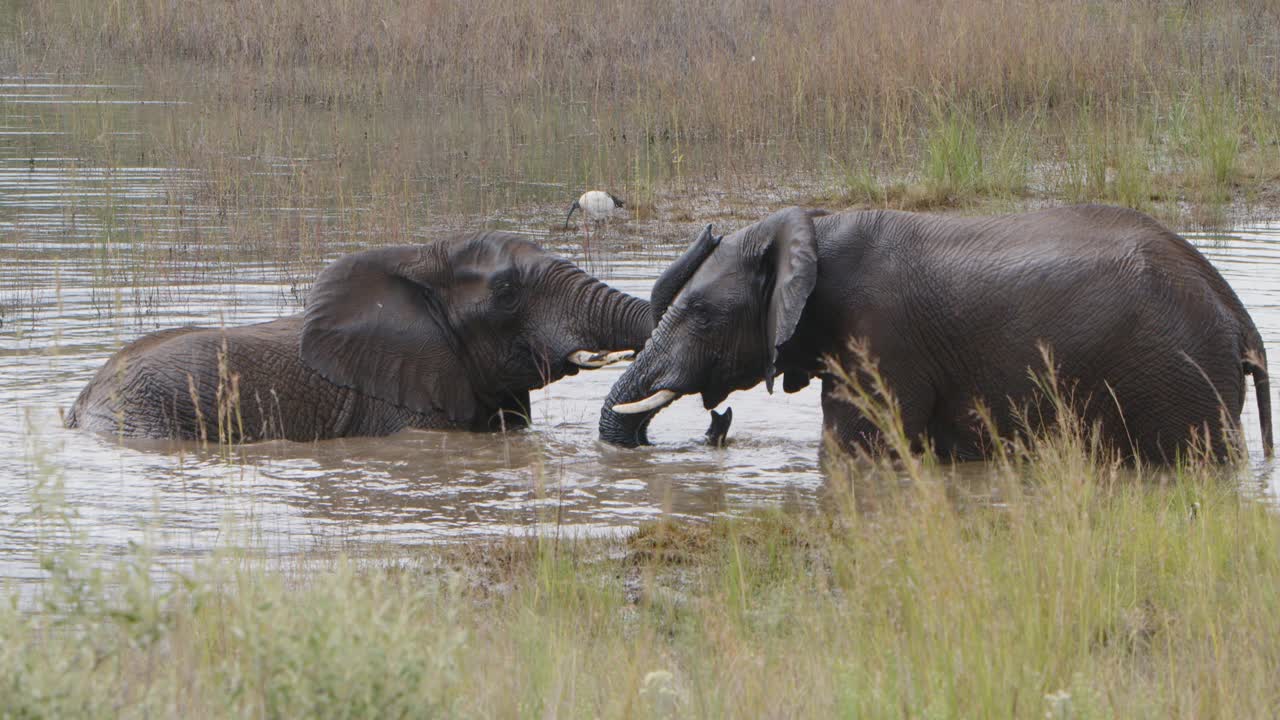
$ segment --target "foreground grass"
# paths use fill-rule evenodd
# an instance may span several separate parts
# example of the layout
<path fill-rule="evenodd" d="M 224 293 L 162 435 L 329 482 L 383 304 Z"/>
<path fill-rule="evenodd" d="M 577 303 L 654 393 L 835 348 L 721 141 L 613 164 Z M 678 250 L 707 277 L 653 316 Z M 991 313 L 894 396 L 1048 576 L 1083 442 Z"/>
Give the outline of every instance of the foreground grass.
<path fill-rule="evenodd" d="M 6 605 L 0 611 L 0 707 L 6 717 L 392 717 L 441 715 L 477 717 L 1274 717 L 1280 709 L 1280 518 L 1215 469 L 1135 470 L 1104 462 L 1078 446 L 1060 443 L 1037 451 L 1033 462 L 1011 460 L 986 467 L 981 491 L 934 464 L 916 465 L 906 486 L 887 465 L 831 482 L 831 508 L 811 516 L 768 513 L 707 524 L 659 522 L 624 540 L 513 539 L 461 549 L 444 548 L 396 561 L 315 560 L 321 569 L 268 568 L 234 555 L 215 559 L 164 588 L 153 584 L 149 558 L 141 552 L 104 574 L 88 571 L 72 552 L 52 556 L 39 614 Z"/>

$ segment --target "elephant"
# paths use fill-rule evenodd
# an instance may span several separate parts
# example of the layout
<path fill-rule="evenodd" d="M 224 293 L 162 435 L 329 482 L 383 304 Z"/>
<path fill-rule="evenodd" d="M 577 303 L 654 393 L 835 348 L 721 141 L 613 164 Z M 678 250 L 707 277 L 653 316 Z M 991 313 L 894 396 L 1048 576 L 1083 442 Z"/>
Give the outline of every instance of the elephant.
<path fill-rule="evenodd" d="M 410 428 L 482 431 L 521 428 L 529 421 L 530 391 L 577 372 L 629 358 L 644 345 L 654 325 L 648 302 L 612 288 L 576 266 L 511 233 L 483 232 L 416 245 L 370 249 L 341 257 L 319 273 L 302 313 L 259 324 L 227 328 L 184 327 L 159 331 L 136 340 L 113 355 L 80 394 L 67 416 L 66 425 L 119 436 L 247 442 L 269 439 L 308 441 L 344 436 L 379 436 Z"/>
<path fill-rule="evenodd" d="M 886 440 L 840 389 L 832 362 L 862 380 L 870 379 L 861 357 L 873 360 L 897 404 L 914 453 L 930 447 L 941 456 L 963 461 L 990 456 L 991 434 L 974 412 L 981 403 L 1001 437 L 1012 438 L 1054 421 L 1054 407 L 1042 393 L 1047 347 L 1060 388 L 1075 399 L 1071 408 L 1125 458 L 1169 462 L 1208 441 L 1214 458 L 1222 459 L 1235 435 L 1250 373 L 1255 384 L 1265 455 L 1272 453 L 1269 383 L 1263 341 L 1245 308 L 1224 279 L 1190 243 L 1143 213 L 1116 207 L 1085 205 L 990 217 L 965 217 L 873 209 L 836 214 L 790 207 L 725 238 L 712 236 L 710 224 L 654 286 L 651 303 L 658 321 L 652 337 L 611 389 L 600 416 L 600 439 L 629 448 L 648 443 L 648 424 L 663 407 L 682 395 L 700 393 L 706 409 L 715 408 L 732 392 L 764 382 L 770 393 L 780 373 L 785 391 L 794 393 L 820 377 L 824 430 L 845 450 L 883 450 Z"/>

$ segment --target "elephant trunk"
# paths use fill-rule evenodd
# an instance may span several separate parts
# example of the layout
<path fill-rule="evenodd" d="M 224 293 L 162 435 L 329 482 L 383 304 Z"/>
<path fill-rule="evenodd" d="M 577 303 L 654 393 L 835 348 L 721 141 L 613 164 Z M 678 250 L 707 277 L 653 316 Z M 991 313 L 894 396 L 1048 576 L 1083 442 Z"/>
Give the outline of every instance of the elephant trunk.
<path fill-rule="evenodd" d="M 601 440 L 616 445 L 629 448 L 650 444 L 647 435 L 649 423 L 661 408 L 643 412 L 630 414 L 617 413 L 614 409 L 615 405 L 631 403 L 641 400 L 648 396 L 638 378 L 634 364 L 614 385 L 602 406 L 599 424 L 599 436 Z"/>
<path fill-rule="evenodd" d="M 651 306 L 655 321 L 660 321 L 662 316 L 683 287 L 697 271 L 703 262 L 715 249 L 723 237 L 714 237 L 711 231 L 712 225 L 708 224 L 684 253 L 656 279 L 651 294 Z"/>
<path fill-rule="evenodd" d="M 622 350 L 633 350 L 638 353 L 646 344 L 655 326 L 649 302 L 620 291 L 592 278 L 586 292 L 578 300 L 582 313 L 576 316 L 580 322 L 578 333 L 592 349 L 613 351 Z"/>
<path fill-rule="evenodd" d="M 664 335 L 660 330 L 651 338 L 646 351 L 638 354 L 634 362 L 614 384 L 602 407 L 599 425 L 600 440 L 624 447 L 633 447 L 649 444 L 647 433 L 650 422 L 659 412 L 682 394 L 673 389 L 682 385 L 661 358 L 670 356 L 661 350 Z"/>
<path fill-rule="evenodd" d="M 625 372 L 612 389 L 602 408 L 599 427 L 600 439 L 625 448 L 648 444 L 647 429 L 652 418 L 680 394 L 668 389 L 653 390 L 660 380 L 651 369 L 656 355 L 652 352 L 638 353 L 635 364 Z M 667 310 L 681 290 L 718 246 L 722 238 L 712 235 L 712 226 L 708 224 L 686 250 L 656 281 L 652 290 L 650 307 L 653 323 L 661 324 Z M 648 345 L 661 341 L 655 327 Z M 623 412 L 616 410 L 621 405 Z"/>

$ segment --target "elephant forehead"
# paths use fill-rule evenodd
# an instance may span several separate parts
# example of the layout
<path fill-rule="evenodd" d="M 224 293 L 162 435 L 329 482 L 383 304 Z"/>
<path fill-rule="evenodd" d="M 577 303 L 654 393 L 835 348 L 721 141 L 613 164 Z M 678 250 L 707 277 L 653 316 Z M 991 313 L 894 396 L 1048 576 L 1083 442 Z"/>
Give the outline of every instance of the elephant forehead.
<path fill-rule="evenodd" d="M 741 299 L 747 297 L 757 275 L 751 271 L 746 262 L 735 253 L 713 253 L 694 274 L 676 296 L 676 301 L 702 298 Z"/>
<path fill-rule="evenodd" d="M 512 258 L 534 256 L 545 254 L 542 248 L 526 237 L 509 232 L 495 231 L 487 231 L 459 238 L 452 246 L 452 255 L 455 260 L 469 259 L 474 262 L 484 262 L 503 257 Z"/>
<path fill-rule="evenodd" d="M 457 265 L 452 268 L 450 285 L 458 289 L 485 285 L 490 275 L 497 269 L 491 265 L 487 266 L 465 265 Z"/>
<path fill-rule="evenodd" d="M 760 221 L 731 233 L 721 243 L 721 249 L 731 250 L 736 254 L 745 257 L 758 257 L 773 238 L 784 219 L 783 213 L 779 212 L 772 215 Z"/>
<path fill-rule="evenodd" d="M 531 266 L 531 262 L 504 252 L 493 252 L 455 257 L 448 270 L 450 285 L 461 288 L 473 285 L 483 286 L 495 277 L 518 278 L 522 269 Z"/>

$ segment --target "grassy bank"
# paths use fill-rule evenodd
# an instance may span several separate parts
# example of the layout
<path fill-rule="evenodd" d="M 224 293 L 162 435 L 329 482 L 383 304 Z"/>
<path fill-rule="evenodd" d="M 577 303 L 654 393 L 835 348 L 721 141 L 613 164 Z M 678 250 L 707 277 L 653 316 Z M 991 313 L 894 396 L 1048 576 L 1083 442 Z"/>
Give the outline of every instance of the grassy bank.
<path fill-rule="evenodd" d="M 825 510 L 809 514 L 762 513 L 708 523 L 658 522 L 622 540 L 574 540 L 546 534 L 356 560 L 318 557 L 265 564 L 229 550 L 159 586 L 153 559 L 144 548 L 117 562 L 88 564 L 74 542 L 45 556 L 46 582 L 32 598 L 44 612 L 4 605 L 0 617 L 0 707 L 15 717 L 415 717 L 431 715 L 478 717 L 1273 717 L 1280 708 L 1274 677 L 1280 649 L 1280 519 L 1226 468 L 1191 465 L 1175 469 L 1125 468 L 1070 431 L 982 466 L 953 469 L 926 458 L 899 464 L 864 462 L 832 473 Z M 57 511 L 56 469 L 47 468 L 35 530 L 65 540 L 74 524 Z"/>
<path fill-rule="evenodd" d="M 81 80 L 135 82 L 150 96 L 188 101 L 145 120 L 146 158 L 202 172 L 198 189 L 176 193 L 173 203 L 216 207 L 235 239 L 276 249 L 287 237 L 290 252 L 339 241 L 398 241 L 461 217 L 551 227 L 553 209 L 587 186 L 607 186 L 630 199 L 643 235 L 669 235 L 671 223 L 697 222 L 799 201 L 920 208 L 1099 200 L 1147 209 L 1176 224 L 1223 222 L 1231 205 L 1280 205 L 1280 10 L 1271 2 L 1017 2 L 1010 0 L 893 3 L 673 2 L 656 6 L 567 0 L 457 3 L 238 0 L 223 3 L 15 1 L 3 56 L 16 71 Z M 138 154 L 111 139 L 112 121 L 99 114 L 70 123 L 86 151 L 123 164 Z M 281 213 L 282 208 L 325 210 L 324 216 Z"/>

